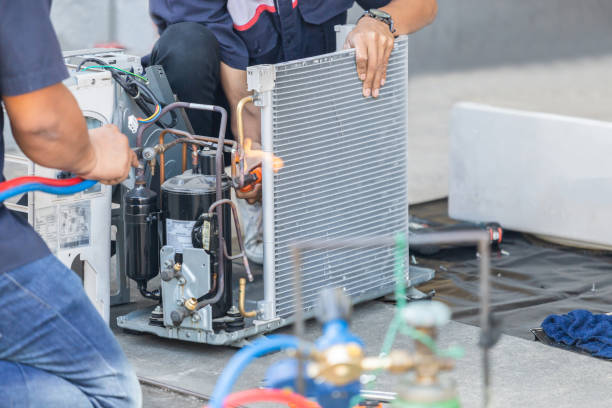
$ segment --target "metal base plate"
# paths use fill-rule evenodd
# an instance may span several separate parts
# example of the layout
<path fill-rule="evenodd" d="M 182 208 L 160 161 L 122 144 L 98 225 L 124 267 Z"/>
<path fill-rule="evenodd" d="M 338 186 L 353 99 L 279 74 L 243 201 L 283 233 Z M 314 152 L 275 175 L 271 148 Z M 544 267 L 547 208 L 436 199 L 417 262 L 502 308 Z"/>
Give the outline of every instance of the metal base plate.
<path fill-rule="evenodd" d="M 217 333 L 199 330 L 171 327 L 162 327 L 150 325 L 149 322 L 150 315 L 155 306 L 146 308 L 139 309 L 122 316 L 117 316 L 117 325 L 121 328 L 134 331 L 153 334 L 161 337 L 199 343 L 204 343 L 214 345 L 228 345 L 237 347 L 241 347 L 249 343 L 248 339 L 272 331 L 286 324 L 282 319 L 277 319 L 266 321 L 262 321 L 254 320 L 247 323 L 249 327 L 230 333 L 223 331 Z"/>
<path fill-rule="evenodd" d="M 149 333 L 161 337 L 199 343 L 204 343 L 214 345 L 227 345 L 237 347 L 241 347 L 249 343 L 249 339 L 256 337 L 287 325 L 291 323 L 291 319 L 255 320 L 246 320 L 247 328 L 230 333 L 223 331 L 217 333 L 201 330 L 196 330 L 183 328 L 154 326 L 149 324 L 149 318 L 155 306 L 150 307 L 139 309 L 122 316 L 117 316 L 117 324 L 120 328 L 138 332 Z M 435 270 L 413 266 L 410 266 L 410 279 L 408 283 L 410 289 L 414 289 L 413 286 L 421 284 L 434 278 L 435 274 Z"/>

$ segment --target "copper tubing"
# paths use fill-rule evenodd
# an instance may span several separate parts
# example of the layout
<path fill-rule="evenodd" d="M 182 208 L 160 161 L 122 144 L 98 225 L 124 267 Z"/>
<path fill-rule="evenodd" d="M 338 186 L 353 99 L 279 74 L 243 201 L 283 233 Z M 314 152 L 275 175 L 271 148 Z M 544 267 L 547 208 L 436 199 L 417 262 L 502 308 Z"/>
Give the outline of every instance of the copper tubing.
<path fill-rule="evenodd" d="M 254 279 L 252 275 L 244 247 L 241 228 L 238 216 L 236 205 L 229 199 L 222 199 L 218 200 L 211 205 L 209 209 L 209 215 L 212 215 L 214 209 L 224 204 L 229 205 L 231 208 L 233 215 L 234 224 L 237 236 L 238 245 L 241 251 L 240 253 L 234 256 L 230 256 L 226 245 L 224 240 L 222 246 L 224 255 L 226 259 L 232 260 L 242 258 L 245 271 L 250 283 Z M 217 223 L 220 224 L 221 220 Z"/>
<path fill-rule="evenodd" d="M 217 274 L 215 271 L 212 276 L 212 284 L 210 289 L 208 293 L 198 298 L 198 302 L 202 301 L 211 297 L 210 295 L 211 293 L 215 293 L 217 285 Z"/>
<path fill-rule="evenodd" d="M 245 305 L 246 279 L 240 277 L 239 282 L 239 310 L 241 315 L 246 318 L 256 317 L 257 315 L 257 311 L 255 310 L 249 311 L 245 311 Z"/>
<path fill-rule="evenodd" d="M 160 170 L 159 174 L 160 182 L 160 186 L 164 183 L 165 179 L 165 158 L 164 149 L 162 149 L 159 153 L 159 162 Z M 164 145 L 164 140 L 165 132 L 162 131 L 159 136 L 159 145 L 162 146 Z"/>
<path fill-rule="evenodd" d="M 181 143 L 185 147 L 189 144 L 193 145 L 194 154 L 197 154 L 197 150 L 196 146 L 205 147 L 209 147 L 211 142 L 203 142 L 198 140 L 194 140 L 181 138 L 164 145 L 159 145 L 155 146 L 155 150 L 159 152 L 160 160 L 160 185 L 165 181 L 165 164 L 162 160 L 164 156 L 163 152 L 176 145 Z M 184 149 L 183 162 L 184 168 L 186 164 L 186 149 Z"/>
<path fill-rule="evenodd" d="M 196 110 L 217 112 L 217 113 L 221 114 L 221 124 L 219 130 L 219 137 L 221 144 L 225 144 L 225 135 L 227 123 L 227 113 L 225 109 L 218 106 L 184 102 L 174 102 L 167 105 L 161 110 L 160 117 L 164 116 L 167 112 L 177 109 L 191 109 Z M 140 124 L 137 131 L 136 140 L 136 146 L 140 148 L 143 147 L 142 142 L 144 131 L 155 124 L 155 122 L 149 122 L 151 123 Z M 136 173 L 137 179 L 136 183 L 145 184 L 145 167 L 141 159 L 141 162 Z M 169 133 L 175 133 L 177 129 L 165 129 L 173 131 Z M 222 165 L 222 160 L 218 163 Z"/>
<path fill-rule="evenodd" d="M 227 111 L 222 107 L 211 105 L 200 104 L 184 102 L 174 102 L 163 108 L 160 114 L 160 117 L 164 115 L 169 111 L 181 108 L 215 112 L 221 115 L 221 119 L 220 123 L 217 143 L 219 147 L 216 151 L 215 159 L 216 175 L 215 191 L 217 199 L 222 197 L 222 176 L 224 171 L 223 154 L 223 147 L 225 144 L 225 136 L 227 125 Z M 225 270 L 224 266 L 225 262 L 218 262 L 218 286 L 213 298 L 197 303 L 196 311 L 209 304 L 215 304 L 220 300 L 226 290 L 225 285 Z M 217 219 L 221 221 L 218 224 L 218 244 L 219 248 L 224 248 L 223 219 L 223 206 L 216 206 Z M 136 141 L 137 147 L 142 147 L 142 139 L 145 130 L 154 124 L 148 123 L 138 127 Z M 145 181 L 144 166 L 141 162 L 137 172 L 137 183 L 141 183 Z"/>
<path fill-rule="evenodd" d="M 180 142 L 179 139 L 175 140 L 164 146 L 165 134 L 171 134 L 178 137 L 196 141 L 200 141 L 218 145 L 219 139 L 217 138 L 196 135 L 176 129 L 166 129 L 160 132 L 159 141 L 159 147 L 156 146 L 156 150 L 159 152 L 160 158 L 160 185 L 165 181 L 165 161 L 162 160 L 164 151 L 179 143 L 183 143 L 182 160 L 182 171 L 185 172 L 187 165 L 187 149 L 186 142 Z M 229 140 L 224 142 L 224 146 L 232 146 L 232 156 L 234 155 L 234 151 L 240 150 L 237 142 Z M 236 173 L 234 161 L 232 157 L 232 177 Z"/>
<path fill-rule="evenodd" d="M 244 186 L 245 155 L 244 149 L 244 131 L 243 114 L 244 106 L 248 103 L 253 103 L 254 99 L 252 96 L 248 96 L 241 99 L 238 103 L 236 108 L 237 116 L 238 140 L 238 144 L 240 148 L 239 153 L 238 151 L 239 169 L 238 174 L 240 187 Z"/>

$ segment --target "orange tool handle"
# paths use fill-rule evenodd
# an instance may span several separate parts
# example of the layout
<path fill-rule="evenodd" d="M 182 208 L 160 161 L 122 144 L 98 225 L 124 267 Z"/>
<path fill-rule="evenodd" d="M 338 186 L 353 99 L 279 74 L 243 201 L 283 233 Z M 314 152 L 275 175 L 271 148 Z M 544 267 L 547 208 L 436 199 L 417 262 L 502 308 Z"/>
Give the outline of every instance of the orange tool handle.
<path fill-rule="evenodd" d="M 254 189 L 256 185 L 262 183 L 262 171 L 261 167 L 257 167 L 247 174 L 244 179 L 248 179 L 246 185 L 239 190 L 243 193 L 247 193 L 250 192 Z"/>

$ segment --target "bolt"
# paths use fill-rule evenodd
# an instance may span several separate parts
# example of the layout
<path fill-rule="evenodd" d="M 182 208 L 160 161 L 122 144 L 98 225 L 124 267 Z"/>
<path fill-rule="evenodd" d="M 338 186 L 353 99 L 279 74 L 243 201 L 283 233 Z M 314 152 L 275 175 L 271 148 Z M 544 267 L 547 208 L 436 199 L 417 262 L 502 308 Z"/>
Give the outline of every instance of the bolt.
<path fill-rule="evenodd" d="M 176 303 L 178 306 L 182 306 L 184 301 L 182 299 L 178 299 L 177 298 Z"/>
<path fill-rule="evenodd" d="M 197 322 L 200 321 L 200 315 L 196 313 L 192 315 L 192 320 L 193 322 Z"/>
<path fill-rule="evenodd" d="M 186 283 L 186 281 L 184 277 L 180 277 L 178 280 L 178 284 L 181 285 L 185 285 Z"/>

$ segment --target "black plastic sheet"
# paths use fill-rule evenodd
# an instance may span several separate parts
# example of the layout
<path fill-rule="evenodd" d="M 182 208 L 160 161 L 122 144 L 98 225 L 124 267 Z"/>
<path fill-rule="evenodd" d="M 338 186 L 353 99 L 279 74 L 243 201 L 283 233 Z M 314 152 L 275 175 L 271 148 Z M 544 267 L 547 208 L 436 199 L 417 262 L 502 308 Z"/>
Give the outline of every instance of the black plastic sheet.
<path fill-rule="evenodd" d="M 528 235 L 506 230 L 501 248 L 492 254 L 492 302 L 494 314 L 501 320 L 502 333 L 533 340 L 534 336 L 529 329 L 540 327 L 541 322 L 550 314 L 563 314 L 576 309 L 585 309 L 595 313 L 606 313 L 612 311 L 612 252 L 596 251 L 565 247 L 548 243 Z M 477 252 L 475 247 L 447 248 L 427 257 L 414 253 L 414 259 L 421 266 L 436 269 L 436 278 L 418 288 L 425 292 L 435 289 L 435 298 L 449 305 L 453 311 L 453 319 L 467 324 L 478 325 L 478 293 L 479 289 Z M 450 224 L 454 222 L 448 218 L 446 201 L 442 200 L 410 207 L 410 215 L 444 224 Z"/>

